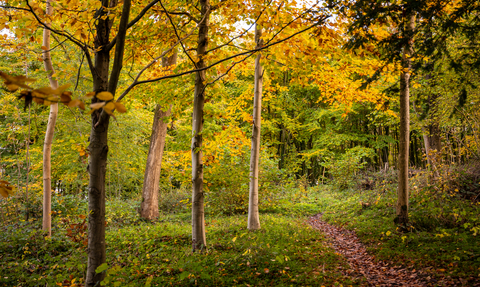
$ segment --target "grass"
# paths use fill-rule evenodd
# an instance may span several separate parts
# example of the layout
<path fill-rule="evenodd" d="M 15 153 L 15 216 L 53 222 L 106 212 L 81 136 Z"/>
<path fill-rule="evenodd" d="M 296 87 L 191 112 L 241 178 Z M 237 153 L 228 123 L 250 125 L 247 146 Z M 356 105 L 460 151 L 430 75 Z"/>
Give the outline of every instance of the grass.
<path fill-rule="evenodd" d="M 290 187 L 285 189 L 261 209 L 261 230 L 254 232 L 246 231 L 247 215 L 207 215 L 206 224 L 208 246 L 204 253 L 191 253 L 191 230 L 189 208 L 184 195 L 170 195 L 167 201 L 173 203 L 162 209 L 163 213 L 157 222 L 151 223 L 140 220 L 136 210 L 140 199 L 120 200 L 107 200 L 107 234 L 107 263 L 98 270 L 106 273 L 105 286 L 336 286 L 363 285 L 364 281 L 343 276 L 339 267 L 348 268 L 345 259 L 329 248 L 323 235 L 306 224 L 307 217 L 321 212 L 328 222 L 354 230 L 377 258 L 412 268 L 425 268 L 434 276 L 462 277 L 466 280 L 477 280 L 480 275 L 479 205 L 464 199 L 457 193 L 440 190 L 420 176 L 415 176 L 412 180 L 410 216 L 411 220 L 410 233 L 401 233 L 393 222 L 395 214 L 396 187 L 394 174 L 375 174 L 369 182 L 375 182 L 373 189 L 364 189 L 361 184 L 347 190 L 340 190 L 332 184 L 307 189 Z M 14 210 L 22 210 L 14 198 L 1 202 L 8 211 L 0 228 L 0 286 L 45 286 L 82 284 L 86 268 L 86 200 L 71 196 L 56 196 L 53 201 L 54 211 L 53 237 L 47 239 L 41 231 L 41 219 L 39 214 L 24 222 Z"/>
<path fill-rule="evenodd" d="M 305 211 L 306 202 L 298 202 L 290 207 L 286 206 L 273 212 L 263 213 L 261 217 L 262 229 L 255 232 L 246 231 L 247 219 L 246 215 L 207 217 L 207 241 L 209 245 L 204 253 L 192 253 L 190 215 L 186 213 L 174 213 L 164 214 L 157 223 L 144 222 L 138 219 L 135 208 L 138 201 L 111 201 L 107 203 L 107 264 L 101 268 L 107 274 L 104 284 L 108 286 L 171 286 L 316 286 L 357 285 L 361 282 L 343 276 L 338 270 L 339 266 L 347 267 L 344 259 L 327 246 L 324 237 L 305 223 L 307 217 L 298 215 Z M 56 227 L 51 239 L 45 239 L 38 219 L 3 226 L 0 245 L 0 274 L 0 286 L 52 286 L 58 283 L 66 284 L 82 284 L 86 265 L 86 249 L 81 240 L 87 236 L 82 228 L 84 208 L 76 206 L 69 215 L 68 209 L 55 216 Z M 68 231 L 73 229 L 76 237 L 70 236 Z"/>

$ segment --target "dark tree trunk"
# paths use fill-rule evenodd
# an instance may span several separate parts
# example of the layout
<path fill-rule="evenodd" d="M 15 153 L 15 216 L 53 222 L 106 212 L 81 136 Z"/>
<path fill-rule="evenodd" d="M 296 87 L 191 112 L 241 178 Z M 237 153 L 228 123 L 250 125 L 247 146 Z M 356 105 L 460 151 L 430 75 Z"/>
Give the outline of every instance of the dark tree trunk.
<path fill-rule="evenodd" d="M 90 176 L 88 189 L 89 199 L 88 232 L 88 261 L 85 286 L 96 286 L 104 277 L 104 272 L 98 273 L 95 271 L 101 264 L 105 263 L 106 258 L 105 231 L 105 180 L 108 150 L 108 130 L 110 117 L 102 108 L 93 112 L 91 116 L 92 124 L 90 136 L 89 153 L 90 153 L 88 171 Z M 131 0 L 124 0 L 121 19 L 118 29 L 112 72 L 109 78 L 110 51 L 106 48 L 109 43 L 109 36 L 113 20 L 108 18 L 102 19 L 102 16 L 106 13 L 105 9 L 96 20 L 96 27 L 95 48 L 98 49 L 95 55 L 95 61 L 92 73 L 93 81 L 93 90 L 97 93 L 104 91 L 110 91 L 114 96 L 122 67 L 125 39 L 130 9 Z M 107 7 L 113 7 L 117 5 L 116 1 L 112 1 L 102 0 L 102 6 Z M 94 97 L 92 102 L 99 102 L 100 100 Z"/>

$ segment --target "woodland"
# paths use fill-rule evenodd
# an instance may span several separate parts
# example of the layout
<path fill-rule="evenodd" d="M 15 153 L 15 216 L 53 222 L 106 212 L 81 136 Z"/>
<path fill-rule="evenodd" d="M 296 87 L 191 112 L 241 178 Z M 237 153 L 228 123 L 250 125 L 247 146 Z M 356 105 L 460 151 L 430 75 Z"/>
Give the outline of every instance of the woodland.
<path fill-rule="evenodd" d="M 133 0 L 0 0 L 0 286 L 480 286 L 480 119 L 479 66 L 480 2 L 469 0 L 328 0 L 324 1 L 266 0 Z"/>

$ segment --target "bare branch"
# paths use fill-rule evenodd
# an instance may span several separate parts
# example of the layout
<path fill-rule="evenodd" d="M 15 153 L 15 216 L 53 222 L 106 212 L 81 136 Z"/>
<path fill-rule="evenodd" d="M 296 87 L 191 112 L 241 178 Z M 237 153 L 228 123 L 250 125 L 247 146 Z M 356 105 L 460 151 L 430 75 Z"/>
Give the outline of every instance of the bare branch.
<path fill-rule="evenodd" d="M 82 65 L 83 65 L 83 61 L 84 61 L 85 54 L 82 54 L 82 58 L 79 66 L 77 74 L 76 83 L 74 90 L 76 91 L 78 86 L 80 74 Z"/>

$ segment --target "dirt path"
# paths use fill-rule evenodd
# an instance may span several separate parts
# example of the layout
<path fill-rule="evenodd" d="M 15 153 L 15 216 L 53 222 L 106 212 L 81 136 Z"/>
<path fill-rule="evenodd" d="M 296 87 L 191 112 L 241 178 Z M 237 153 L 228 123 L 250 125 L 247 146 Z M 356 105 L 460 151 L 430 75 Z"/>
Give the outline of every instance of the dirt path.
<path fill-rule="evenodd" d="M 321 214 L 317 214 L 309 219 L 309 224 L 316 229 L 321 231 L 327 235 L 333 248 L 346 258 L 351 268 L 347 270 L 341 270 L 345 275 L 356 278 L 363 277 L 367 279 L 367 286 L 473 286 L 464 284 L 457 280 L 454 281 L 449 278 L 444 278 L 440 280 L 433 278 L 421 270 L 409 270 L 403 267 L 394 265 L 381 261 L 374 260 L 374 257 L 368 254 L 365 247 L 356 236 L 355 232 L 331 225 L 321 219 Z"/>

